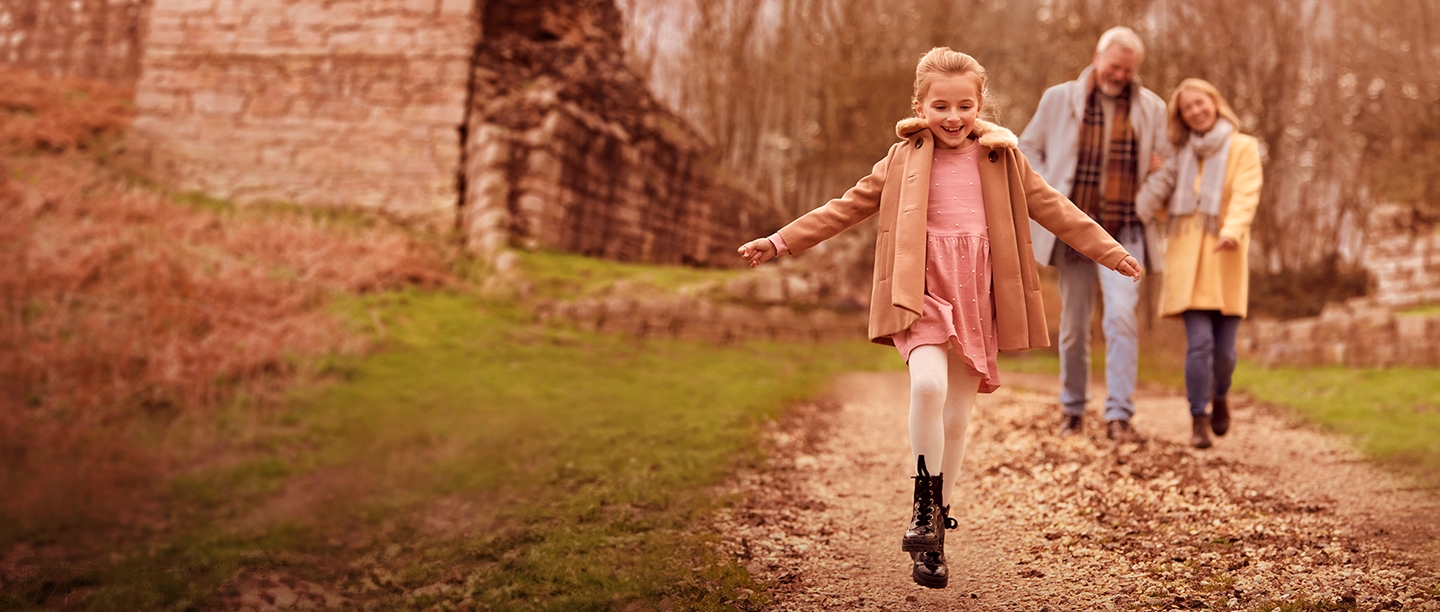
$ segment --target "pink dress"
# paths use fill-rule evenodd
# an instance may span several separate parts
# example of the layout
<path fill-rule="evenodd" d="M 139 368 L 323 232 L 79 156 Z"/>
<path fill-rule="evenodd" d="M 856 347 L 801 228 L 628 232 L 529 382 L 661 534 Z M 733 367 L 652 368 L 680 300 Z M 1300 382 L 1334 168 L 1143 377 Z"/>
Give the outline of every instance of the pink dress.
<path fill-rule="evenodd" d="M 991 263 L 986 218 L 978 168 L 978 142 L 961 149 L 936 149 L 931 172 L 931 183 L 927 208 L 927 241 L 924 306 L 922 316 L 909 328 L 893 335 L 895 345 L 907 363 L 914 348 L 926 344 L 949 345 L 952 358 L 958 356 L 981 380 L 979 392 L 990 393 L 999 387 L 995 317 L 991 289 Z"/>

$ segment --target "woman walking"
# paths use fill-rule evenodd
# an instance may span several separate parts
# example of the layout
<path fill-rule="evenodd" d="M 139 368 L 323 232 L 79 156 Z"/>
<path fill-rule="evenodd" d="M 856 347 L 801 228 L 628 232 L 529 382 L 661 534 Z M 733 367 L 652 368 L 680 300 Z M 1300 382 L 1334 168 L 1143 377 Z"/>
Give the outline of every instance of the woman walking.
<path fill-rule="evenodd" d="M 1216 88 L 1205 80 L 1190 78 L 1181 82 L 1171 95 L 1167 111 L 1169 139 L 1177 150 L 1160 171 L 1150 174 L 1137 197 L 1137 212 L 1147 223 L 1154 219 L 1166 224 L 1167 241 L 1160 304 L 1160 315 L 1183 317 L 1187 336 L 1185 371 L 1187 397 L 1192 417 L 1192 445 L 1198 448 L 1211 447 L 1210 432 L 1223 437 L 1231 424 L 1227 397 L 1237 359 L 1235 346 L 1239 323 L 1247 315 L 1250 227 L 1258 202 L 1263 179 L 1257 138 L 1240 133 L 1235 113 Z"/>

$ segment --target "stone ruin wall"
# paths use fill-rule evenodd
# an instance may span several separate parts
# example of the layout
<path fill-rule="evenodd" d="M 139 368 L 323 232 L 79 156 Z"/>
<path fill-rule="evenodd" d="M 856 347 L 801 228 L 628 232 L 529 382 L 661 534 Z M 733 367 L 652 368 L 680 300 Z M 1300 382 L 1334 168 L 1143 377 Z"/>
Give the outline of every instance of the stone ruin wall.
<path fill-rule="evenodd" d="M 740 264 L 732 248 L 764 230 L 744 211 L 755 209 L 756 198 L 724 180 L 709 160 L 703 138 L 683 121 L 659 105 L 642 80 L 624 63 L 621 17 L 612 0 L 495 0 L 486 5 L 482 29 L 486 34 L 477 51 L 473 101 L 467 128 L 466 196 L 461 208 L 461 229 L 480 253 L 493 253 L 506 244 L 546 248 L 620 261 L 719 266 Z"/>
<path fill-rule="evenodd" d="M 1413 208 L 1395 204 L 1385 204 L 1376 207 L 1370 216 L 1366 232 L 1367 245 L 1364 254 L 1364 264 L 1373 279 L 1372 296 L 1375 303 L 1394 308 L 1403 308 L 1428 304 L 1440 304 L 1440 228 L 1430 228 L 1418 223 Z"/>
<path fill-rule="evenodd" d="M 196 190 L 239 202 L 286 201 L 318 206 L 360 208 L 434 228 L 453 226 L 461 148 L 459 128 L 463 122 L 472 52 L 478 32 L 474 0 L 336 0 L 321 2 L 285 0 L 152 0 L 143 71 L 137 86 L 137 116 L 131 132 L 131 149 L 161 182 L 179 190 Z"/>
<path fill-rule="evenodd" d="M 101 79 L 130 87 L 140 73 L 145 32 L 151 0 L 6 0 L 0 3 L 0 63 L 10 64 L 53 76 Z"/>
<path fill-rule="evenodd" d="M 0 8 L 0 60 L 51 74 L 70 74 L 135 84 L 137 115 L 128 145 L 133 156 L 161 183 L 178 190 L 196 190 L 241 203 L 273 201 L 362 209 L 438 230 L 457 228 L 473 250 L 491 256 L 507 246 L 542 247 L 625 261 L 738 266 L 732 246 L 767 229 L 744 212 L 756 209 L 754 196 L 720 178 L 695 131 L 660 105 L 624 62 L 620 13 L 610 0 L 12 0 Z"/>
<path fill-rule="evenodd" d="M 1372 279 L 1370 295 L 1327 306 L 1319 316 L 1284 321 L 1257 319 L 1242 325 L 1237 347 L 1243 354 L 1269 366 L 1344 365 L 1354 367 L 1440 367 L 1440 313 L 1424 309 L 1405 312 L 1410 307 L 1440 305 L 1440 230 L 1418 227 L 1411 208 L 1392 204 L 1378 205 L 1367 220 L 1365 249 L 1362 262 Z"/>

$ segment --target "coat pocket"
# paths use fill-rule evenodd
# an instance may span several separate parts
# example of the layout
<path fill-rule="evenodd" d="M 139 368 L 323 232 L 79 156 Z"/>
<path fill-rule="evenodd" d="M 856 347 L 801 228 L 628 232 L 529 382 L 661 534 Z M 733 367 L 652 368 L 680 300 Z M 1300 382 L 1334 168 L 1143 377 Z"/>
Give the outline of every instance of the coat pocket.
<path fill-rule="evenodd" d="M 876 280 L 883 281 L 890 279 L 893 271 L 895 255 L 893 231 L 889 230 L 883 230 L 878 234 L 875 254 Z"/>

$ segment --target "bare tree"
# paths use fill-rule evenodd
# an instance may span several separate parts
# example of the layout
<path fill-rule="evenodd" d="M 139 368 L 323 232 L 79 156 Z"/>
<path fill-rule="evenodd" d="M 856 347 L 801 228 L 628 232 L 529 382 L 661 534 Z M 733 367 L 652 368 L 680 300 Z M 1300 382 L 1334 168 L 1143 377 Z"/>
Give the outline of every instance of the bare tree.
<path fill-rule="evenodd" d="M 946 45 L 974 55 L 991 71 L 992 115 L 1003 124 L 1022 130 L 1045 87 L 1073 78 L 1088 64 L 1099 33 L 1116 24 L 1131 25 L 1147 40 L 1148 52 L 1141 81 L 1165 97 L 1184 77 L 1202 77 L 1214 83 L 1231 99 L 1246 131 L 1262 140 L 1267 179 L 1255 225 L 1258 265 L 1273 275 L 1354 257 L 1360 252 L 1364 216 L 1377 198 L 1411 203 L 1424 219 L 1440 221 L 1440 33 L 1440 0 L 1388 4 L 1365 0 L 1262 0 L 1244 3 L 1209 0 L 626 0 L 638 52 L 663 98 L 712 138 L 726 169 L 767 196 L 780 216 L 793 216 L 839 193 L 866 172 L 894 138 L 889 126 L 909 114 L 909 95 L 915 60 L 932 45 Z"/>

